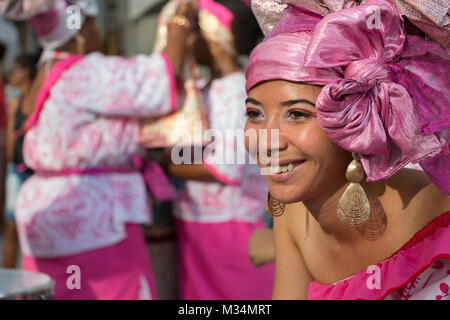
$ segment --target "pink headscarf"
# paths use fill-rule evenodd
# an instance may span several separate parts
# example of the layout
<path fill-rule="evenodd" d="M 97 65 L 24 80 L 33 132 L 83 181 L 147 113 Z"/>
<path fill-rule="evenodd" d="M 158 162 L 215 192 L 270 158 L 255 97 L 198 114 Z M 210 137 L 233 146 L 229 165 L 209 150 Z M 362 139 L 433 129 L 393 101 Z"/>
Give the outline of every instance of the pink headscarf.
<path fill-rule="evenodd" d="M 435 184 L 446 194 L 450 195 L 450 154 L 449 150 L 450 132 L 450 57 L 443 49 L 416 36 L 406 35 L 402 18 L 394 5 L 386 0 L 369 0 L 366 4 L 338 11 L 324 17 L 297 7 L 289 6 L 283 13 L 281 19 L 268 36 L 252 53 L 246 72 L 247 90 L 264 81 L 278 79 L 324 85 L 316 103 L 318 122 L 328 137 L 342 148 L 359 154 L 369 182 L 387 178 L 410 162 L 419 163 Z M 375 14 L 380 21 L 373 20 Z"/>
<path fill-rule="evenodd" d="M 221 24 L 229 30 L 231 29 L 231 24 L 234 17 L 233 13 L 230 11 L 225 7 L 219 3 L 216 2 L 212 0 L 198 0 L 198 5 L 202 10 L 206 10 L 207 11 L 216 17 Z"/>
<path fill-rule="evenodd" d="M 96 16 L 98 12 L 96 0 L 3 0 L 0 4 L 0 14 L 8 18 L 16 20 L 26 20 L 37 36 L 42 46 L 46 49 L 53 50 L 65 44 L 80 31 L 74 28 L 70 28 L 67 23 L 69 19 L 74 13 L 67 9 L 74 4 L 79 10 L 80 26 L 83 24 L 86 16 Z"/>
<path fill-rule="evenodd" d="M 224 6 L 219 3 L 212 0 L 199 0 L 198 3 L 199 9 L 199 25 L 203 35 L 208 40 L 220 44 L 223 48 L 231 54 L 235 56 L 236 50 L 234 42 L 234 37 L 231 30 L 231 27 L 234 17 L 233 13 Z"/>

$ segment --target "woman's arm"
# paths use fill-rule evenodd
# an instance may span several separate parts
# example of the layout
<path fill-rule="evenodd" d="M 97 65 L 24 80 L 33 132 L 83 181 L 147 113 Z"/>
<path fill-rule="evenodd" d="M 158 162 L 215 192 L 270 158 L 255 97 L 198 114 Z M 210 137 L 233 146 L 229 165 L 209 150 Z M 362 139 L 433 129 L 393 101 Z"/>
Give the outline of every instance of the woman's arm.
<path fill-rule="evenodd" d="M 249 240 L 248 253 L 251 261 L 254 266 L 259 267 L 264 265 L 268 263 L 274 262 L 275 258 L 275 251 L 274 234 L 272 229 L 268 228 L 255 230 Z"/>
<path fill-rule="evenodd" d="M 12 160 L 14 151 L 15 137 L 14 129 L 15 115 L 16 112 L 20 102 L 20 98 L 14 98 L 10 103 L 7 109 L 7 118 L 6 141 L 6 160 L 8 164 Z"/>
<path fill-rule="evenodd" d="M 294 300 L 298 299 L 303 300 L 307 299 L 307 294 L 310 283 L 313 279 L 308 270 L 304 262 L 300 251 L 298 247 L 295 243 L 289 231 L 289 226 L 292 225 L 291 219 L 292 215 L 286 210 L 283 215 L 274 219 L 274 227 L 275 249 L 276 258 L 275 263 L 275 280 L 273 294 L 273 299 L 278 300 Z"/>
<path fill-rule="evenodd" d="M 218 182 L 207 168 L 202 164 L 182 164 L 178 165 L 172 164 L 168 168 L 168 174 L 176 178 L 184 180 L 193 180 L 205 182 Z"/>

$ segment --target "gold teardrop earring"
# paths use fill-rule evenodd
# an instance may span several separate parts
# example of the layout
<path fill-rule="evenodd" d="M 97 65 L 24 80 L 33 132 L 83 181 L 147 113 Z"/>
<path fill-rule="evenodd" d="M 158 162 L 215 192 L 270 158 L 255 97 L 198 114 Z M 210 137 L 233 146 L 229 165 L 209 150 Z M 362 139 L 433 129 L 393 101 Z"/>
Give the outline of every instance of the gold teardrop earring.
<path fill-rule="evenodd" d="M 268 194 L 268 198 L 267 202 L 270 214 L 274 217 L 278 217 L 282 215 L 284 213 L 285 209 L 285 204 L 280 201 L 276 199 L 271 196 L 270 191 Z"/>
<path fill-rule="evenodd" d="M 346 169 L 346 177 L 350 184 L 347 188 L 338 202 L 337 213 L 339 220 L 344 224 L 353 227 L 360 226 L 368 220 L 370 216 L 370 203 L 360 183 L 364 177 L 364 170 L 359 160 L 359 156 L 355 153 L 352 152 L 353 160 Z"/>

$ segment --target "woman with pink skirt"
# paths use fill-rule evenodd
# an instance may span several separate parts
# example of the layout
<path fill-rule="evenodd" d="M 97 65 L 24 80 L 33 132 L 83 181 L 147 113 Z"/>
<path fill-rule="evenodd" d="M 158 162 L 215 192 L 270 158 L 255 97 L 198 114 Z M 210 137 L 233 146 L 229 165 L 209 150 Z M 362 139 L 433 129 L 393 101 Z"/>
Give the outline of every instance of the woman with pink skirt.
<path fill-rule="evenodd" d="M 213 144 L 206 147 L 202 158 L 198 164 L 172 164 L 168 169 L 169 174 L 184 181 L 174 209 L 179 252 L 178 257 L 179 269 L 180 299 L 217 299 L 221 300 L 240 299 L 270 299 L 273 282 L 273 263 L 256 269 L 252 264 L 247 253 L 249 239 L 254 230 L 264 227 L 263 216 L 267 194 L 266 184 L 256 165 L 237 161 L 245 158 L 246 152 L 243 143 L 243 136 L 235 136 L 239 132 L 243 133 L 243 126 L 245 122 L 245 78 L 237 62 L 238 54 L 248 54 L 258 39 L 260 33 L 259 28 L 251 12 L 243 3 L 233 0 L 198 0 L 200 33 L 195 52 L 197 62 L 208 67 L 212 76 L 208 84 L 201 89 L 210 131 L 216 133 Z M 215 154 L 206 152 L 207 149 L 215 149 Z M 224 155 L 230 160 L 228 164 Z"/>
<path fill-rule="evenodd" d="M 97 11 L 94 1 L 71 1 L 67 0 L 45 1 L 24 1 L 2 2 L 0 13 L 11 18 L 26 19 L 35 32 L 44 48 L 41 68 L 32 89 L 36 97 L 34 113 L 29 119 L 24 145 L 25 164 L 36 172 L 23 186 L 17 201 L 16 216 L 23 261 L 23 270 L 42 272 L 51 276 L 56 282 L 54 299 L 157 299 L 150 261 L 140 225 L 151 223 L 149 201 L 139 161 L 133 161 L 141 155 L 142 149 L 138 142 L 142 120 L 158 118 L 175 111 L 175 78 L 179 73 L 192 29 L 188 24 L 171 23 L 169 27 L 170 42 L 162 54 L 142 55 L 129 59 L 104 56 L 96 51 L 101 43 L 93 18 Z M 69 5 L 77 5 L 81 10 L 81 30 L 66 27 L 70 14 Z M 183 6 L 181 14 L 189 15 L 192 11 L 189 6 Z"/>

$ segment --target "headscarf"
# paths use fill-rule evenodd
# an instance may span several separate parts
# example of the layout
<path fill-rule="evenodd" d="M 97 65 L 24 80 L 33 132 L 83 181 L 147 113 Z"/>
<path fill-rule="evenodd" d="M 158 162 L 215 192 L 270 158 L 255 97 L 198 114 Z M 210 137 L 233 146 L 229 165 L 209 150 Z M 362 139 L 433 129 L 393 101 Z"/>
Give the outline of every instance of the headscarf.
<path fill-rule="evenodd" d="M 336 12 L 324 15 L 292 5 L 286 7 L 266 38 L 252 53 L 246 72 L 247 90 L 264 81 L 277 79 L 315 84 L 324 86 L 316 101 L 318 123 L 330 139 L 345 150 L 358 153 L 367 176 L 367 181 L 386 179 L 410 162 L 419 163 L 430 178 L 445 194 L 450 195 L 450 154 L 449 150 L 450 134 L 450 58 L 445 50 L 420 37 L 406 34 L 403 19 L 394 4 L 387 0 L 369 0 L 365 4 L 344 9 L 335 8 Z M 333 3 L 347 4 L 353 1 L 327 1 Z M 299 0 L 283 2 L 303 2 Z"/>
<path fill-rule="evenodd" d="M 212 0 L 198 0 L 199 10 L 199 25 L 201 31 L 207 40 L 218 43 L 229 53 L 236 56 L 236 50 L 234 42 L 234 38 L 231 29 L 231 25 L 234 18 L 233 13 L 224 6 Z"/>
<path fill-rule="evenodd" d="M 44 49 L 49 50 L 53 50 L 64 45 L 78 33 L 79 29 L 68 24 L 73 19 L 73 15 L 79 14 L 80 27 L 84 22 L 86 17 L 91 16 L 95 16 L 99 13 L 96 0 L 4 0 L 0 5 L 0 14 L 8 18 L 16 20 L 27 20 Z M 70 10 L 70 6 L 76 6 L 75 11 Z"/>

